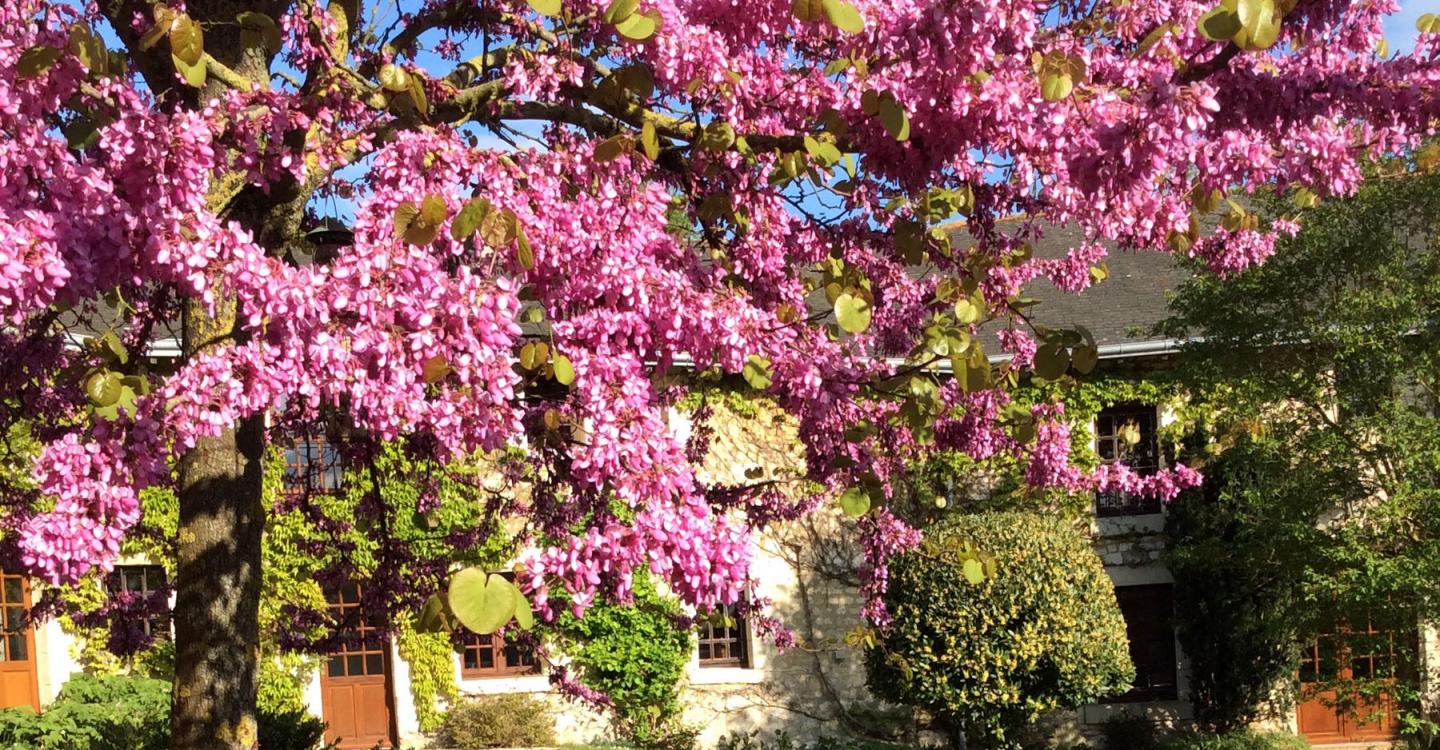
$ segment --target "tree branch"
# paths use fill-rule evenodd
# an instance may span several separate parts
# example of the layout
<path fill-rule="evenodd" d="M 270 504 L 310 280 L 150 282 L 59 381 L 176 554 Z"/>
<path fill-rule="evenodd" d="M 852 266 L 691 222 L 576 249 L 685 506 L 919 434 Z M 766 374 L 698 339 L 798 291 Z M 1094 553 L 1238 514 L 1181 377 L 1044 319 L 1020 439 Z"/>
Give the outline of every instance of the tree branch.
<path fill-rule="evenodd" d="M 1227 68 L 1230 61 L 1236 57 L 1241 51 L 1239 47 L 1232 43 L 1228 43 L 1223 50 L 1211 59 L 1188 68 L 1177 77 L 1177 82 L 1182 85 L 1197 82 Z"/>

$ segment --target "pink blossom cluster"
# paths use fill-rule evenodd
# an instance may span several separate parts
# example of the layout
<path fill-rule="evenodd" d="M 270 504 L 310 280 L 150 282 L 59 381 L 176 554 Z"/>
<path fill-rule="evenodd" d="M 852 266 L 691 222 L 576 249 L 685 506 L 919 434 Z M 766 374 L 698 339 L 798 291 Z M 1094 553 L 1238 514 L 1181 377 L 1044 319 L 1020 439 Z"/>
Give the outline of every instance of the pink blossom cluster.
<path fill-rule="evenodd" d="M 1414 53 L 1381 59 L 1374 52 L 1391 0 L 1299 0 L 1283 21 L 1281 42 L 1270 52 L 1231 55 L 1195 30 L 1208 0 L 1146 0 L 1103 6 L 1096 24 L 1050 15 L 1030 0 L 850 0 L 865 24 L 858 35 L 795 17 L 790 0 L 641 0 L 661 22 L 648 40 L 625 40 L 604 18 L 605 0 L 565 0 L 575 27 L 562 28 L 517 0 L 434 18 L 430 3 L 396 22 L 431 24 L 405 44 L 360 35 L 343 45 L 335 17 L 311 2 L 284 13 L 274 77 L 230 89 L 214 78 L 200 94 L 141 65 L 113 75 L 91 70 L 69 44 L 71 23 L 101 24 L 100 9 L 51 0 L 22 0 L 0 7 L 0 360 L 0 373 L 25 373 L 20 402 L 44 444 L 33 470 L 39 498 L 15 505 L 9 519 L 28 569 L 57 582 L 109 565 L 138 518 L 137 492 L 160 481 L 182 451 L 248 417 L 265 414 L 276 437 L 337 414 L 370 441 L 401 441 L 440 460 L 509 447 L 528 447 L 530 467 L 551 484 L 516 512 L 533 514 L 526 587 L 540 603 L 558 585 L 579 611 L 599 596 L 626 596 L 633 571 L 647 569 L 698 609 L 738 600 L 748 588 L 754 529 L 814 507 L 777 493 L 727 494 L 696 484 L 697 455 L 667 425 L 672 365 L 750 377 L 800 424 L 809 480 L 836 489 L 868 476 L 884 483 L 932 448 L 1025 458 L 1031 484 L 1169 495 L 1200 480 L 1184 466 L 1146 478 L 1109 466 L 1088 477 L 1068 465 L 1069 434 L 1058 405 L 1035 411 L 1035 443 L 1021 446 L 1001 418 L 1007 394 L 944 383 L 927 396 L 935 439 L 911 427 L 894 401 L 868 398 L 923 341 L 925 324 L 954 307 L 935 298 L 937 277 L 973 281 L 991 312 L 1007 317 L 1007 302 L 1038 277 L 1079 292 L 1106 251 L 1164 251 L 1193 224 L 1195 194 L 1304 187 L 1325 198 L 1354 190 L 1366 160 L 1415 148 L 1440 114 L 1440 35 L 1424 35 Z M 104 328 L 118 317 L 132 355 L 174 330 L 189 303 L 238 319 L 235 332 L 146 375 L 154 388 L 115 420 L 92 416 L 68 366 L 101 367 L 99 356 L 60 357 L 62 312 Z M 964 192 L 970 247 L 930 251 L 921 274 L 893 236 L 900 219 L 934 225 L 918 208 L 932 187 Z M 1264 261 L 1290 221 L 1204 236 L 1188 251 L 1225 275 Z M 354 241 L 320 263 L 306 260 L 298 225 L 315 217 L 319 196 L 346 198 Z M 884 589 L 884 559 L 919 538 L 883 507 L 864 519 L 868 593 Z M 869 326 L 840 335 L 814 283 L 821 273 L 864 295 Z M 528 119 L 545 122 L 540 149 L 504 153 L 477 138 Z M 1084 237 L 1065 257 L 1039 261 L 1016 251 L 1061 224 Z M 385 63 L 422 77 L 426 108 L 378 84 Z M 455 217 L 479 200 L 511 225 L 456 237 Z M 1074 78 L 1070 96 L 1045 98 L 1035 60 L 1061 61 Z M 1016 368 L 1031 365 L 1036 340 L 1018 327 L 1001 339 Z M 806 134 L 855 157 L 844 165 L 818 165 L 802 146 Z M 422 61 L 484 58 L 491 40 L 506 39 L 503 61 L 483 70 Z M 443 219 L 412 233 L 396 215 L 439 203 Z M 807 160 L 814 179 L 776 180 L 785 151 Z M 612 74 L 643 69 L 654 79 L 617 100 Z M 543 340 L 553 357 L 537 368 L 516 366 L 522 344 Z M 880 99 L 903 113 L 904 136 L 874 110 Z M 644 121 L 657 130 L 658 159 L 643 157 Z M 556 355 L 573 365 L 573 384 L 550 379 Z M 694 148 L 695 126 L 719 135 L 720 147 Z M 314 202 L 265 213 L 309 189 Z M 149 30 L 144 17 L 119 19 L 128 34 Z M 65 138 L 90 118 L 94 139 Z M 847 431 L 865 423 L 873 434 L 847 440 Z"/>
<path fill-rule="evenodd" d="M 884 629 L 891 621 L 891 617 L 882 598 L 888 586 L 888 561 L 892 556 L 918 546 L 922 538 L 921 532 L 908 525 L 888 510 L 883 508 L 860 520 L 861 541 L 864 564 L 860 571 L 861 593 L 865 601 L 861 613 L 862 617 L 876 627 Z"/>

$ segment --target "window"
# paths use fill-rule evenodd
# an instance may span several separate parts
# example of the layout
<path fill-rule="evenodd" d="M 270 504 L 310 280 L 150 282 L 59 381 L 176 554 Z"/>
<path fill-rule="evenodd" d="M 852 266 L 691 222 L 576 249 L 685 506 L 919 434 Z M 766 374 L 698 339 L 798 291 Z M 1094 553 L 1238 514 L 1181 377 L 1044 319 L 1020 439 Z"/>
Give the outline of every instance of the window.
<path fill-rule="evenodd" d="M 3 637 L 0 637 L 0 661 L 29 661 L 29 598 L 25 578 L 18 575 L 0 574 L 0 611 L 3 611 Z"/>
<path fill-rule="evenodd" d="M 131 617 L 139 613 L 140 620 L 138 624 L 146 635 L 158 639 L 168 639 L 170 635 L 170 621 L 166 612 L 168 608 L 169 588 L 164 567 L 156 565 L 119 565 L 107 577 L 107 586 L 111 599 L 119 602 L 125 607 L 111 616 Z"/>
<path fill-rule="evenodd" d="M 299 443 L 286 449 L 286 464 L 282 481 L 284 489 L 289 494 L 326 494 L 338 492 L 341 485 L 341 462 L 339 453 L 333 446 L 321 439 L 314 439 Z"/>
<path fill-rule="evenodd" d="M 744 620 L 736 616 L 734 608 L 728 605 L 721 605 L 709 616 L 701 619 L 698 626 L 699 634 L 699 663 L 701 667 L 749 667 L 748 634 Z"/>
<path fill-rule="evenodd" d="M 1125 404 L 1104 408 L 1096 418 L 1096 449 L 1101 462 L 1107 464 L 1122 463 L 1140 475 L 1152 475 L 1159 469 L 1160 462 L 1156 436 L 1157 414 L 1154 405 Z M 1099 492 L 1096 497 L 1096 515 L 1104 516 L 1153 514 L 1162 511 L 1159 497 L 1140 497 L 1121 492 Z"/>
<path fill-rule="evenodd" d="M 535 674 L 540 671 L 534 650 L 527 645 L 509 641 L 499 634 L 478 635 L 470 633 L 465 642 L 461 665 L 462 678 L 481 678 Z"/>
<path fill-rule="evenodd" d="M 1137 672 L 1130 690 L 1113 699 L 1120 702 L 1173 700 L 1178 697 L 1175 641 L 1171 621 L 1173 610 L 1172 586 L 1168 584 L 1116 587 L 1116 598 L 1125 621 L 1130 655 Z"/>
<path fill-rule="evenodd" d="M 361 589 L 358 583 L 350 583 L 326 594 L 331 616 L 339 631 L 350 636 L 339 643 L 337 649 L 328 653 L 326 676 L 331 679 L 385 675 L 388 668 L 388 642 L 383 630 L 370 619 L 361 601 Z"/>

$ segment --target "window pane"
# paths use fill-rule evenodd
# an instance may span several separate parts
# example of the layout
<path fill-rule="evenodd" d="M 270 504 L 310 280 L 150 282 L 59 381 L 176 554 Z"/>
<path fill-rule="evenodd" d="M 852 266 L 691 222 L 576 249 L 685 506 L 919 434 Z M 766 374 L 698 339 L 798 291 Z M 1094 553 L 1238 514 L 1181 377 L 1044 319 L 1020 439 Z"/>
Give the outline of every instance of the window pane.
<path fill-rule="evenodd" d="M 478 649 L 480 668 L 485 670 L 489 670 L 495 668 L 494 652 L 492 648 L 487 648 Z"/>
<path fill-rule="evenodd" d="M 346 657 L 346 671 L 348 675 L 360 675 L 364 674 L 363 667 L 363 655 L 350 655 Z"/>
<path fill-rule="evenodd" d="M 377 653 L 371 653 L 366 656 L 365 674 L 369 675 L 379 675 L 384 673 L 382 654 Z"/>
<path fill-rule="evenodd" d="M 334 655 L 329 658 L 328 665 L 328 675 L 331 677 L 344 677 L 345 658 L 341 655 Z"/>
<path fill-rule="evenodd" d="M 28 646 L 24 633 L 10 635 L 8 638 L 7 656 L 10 661 L 24 661 L 28 659 Z"/>
<path fill-rule="evenodd" d="M 465 670 L 473 670 L 478 669 L 479 663 L 476 649 L 467 647 L 463 653 L 462 662 L 462 668 Z"/>
<path fill-rule="evenodd" d="M 1116 598 L 1125 621 L 1131 657 L 1136 669 L 1136 677 L 1131 689 L 1118 700 L 1171 700 L 1177 698 L 1174 637 L 1170 622 L 1173 612 L 1172 590 L 1169 584 L 1116 588 Z"/>
<path fill-rule="evenodd" d="M 4 598 L 6 603 L 23 603 L 23 587 L 22 580 L 18 577 L 12 577 L 8 576 L 4 578 Z"/>

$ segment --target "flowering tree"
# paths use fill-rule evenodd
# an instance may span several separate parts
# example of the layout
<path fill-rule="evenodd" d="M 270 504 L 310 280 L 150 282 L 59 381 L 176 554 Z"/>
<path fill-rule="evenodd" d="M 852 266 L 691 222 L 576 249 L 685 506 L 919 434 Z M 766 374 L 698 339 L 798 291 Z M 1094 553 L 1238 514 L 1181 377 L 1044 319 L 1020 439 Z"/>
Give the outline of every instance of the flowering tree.
<path fill-rule="evenodd" d="M 1225 196 L 1266 184 L 1309 201 L 1356 188 L 1360 159 L 1413 146 L 1440 112 L 1434 16 L 1411 55 L 1376 51 L 1389 0 L 1137 0 L 1125 3 L 909 0 L 433 0 L 411 7 L 357 1 L 157 4 L 126 0 L 87 5 L 18 0 L 0 8 L 0 420 L 34 444 L 33 470 L 6 488 L 8 562 L 61 585 L 110 562 L 139 518 L 138 490 L 173 481 L 179 500 L 175 748 L 251 746 L 264 443 L 322 428 L 360 454 L 393 440 L 429 462 L 524 444 L 526 493 L 498 493 L 494 514 L 525 519 L 519 587 L 471 573 L 457 579 L 448 608 L 467 625 L 490 629 L 531 611 L 515 604 L 522 591 L 544 619 L 555 586 L 578 611 L 599 594 L 625 600 L 632 571 L 643 566 L 697 608 L 737 600 L 748 587 L 749 533 L 767 522 L 810 512 L 825 496 L 699 485 L 691 468 L 703 450 L 666 429 L 667 408 L 686 386 L 675 370 L 731 373 L 772 396 L 800 422 L 811 477 L 864 520 L 875 592 L 883 585 L 883 555 L 915 538 L 883 509 L 885 480 L 900 463 L 937 445 L 982 457 L 1006 450 L 1030 456 L 1029 482 L 1078 488 L 1110 485 L 1170 494 L 1197 474 L 1087 476 L 1067 466 L 1061 405 L 1009 410 L 1004 388 L 1027 372 L 1052 380 L 1093 368 L 1098 352 L 1087 332 L 1031 327 L 1018 288 L 1039 275 L 1075 291 L 1102 277 L 1106 246 L 1197 255 L 1222 274 L 1261 261 L 1294 220 L 1262 222 Z M 351 243 L 317 248 L 306 233 L 329 195 L 354 203 Z M 1033 260 L 1027 243 L 1054 222 L 1078 225 L 1089 239 L 1061 260 Z M 952 247 L 938 222 L 964 216 L 975 245 Z M 394 585 L 387 604 L 417 608 L 433 592 Z M 985 352 L 975 334 L 981 324 L 1000 326 L 1005 352 Z M 179 356 L 159 363 L 147 347 L 174 337 Z M 1205 216 L 1219 212 L 1220 228 L 1202 237 Z M 996 219 L 1019 214 L 1018 228 L 1001 232 Z"/>

